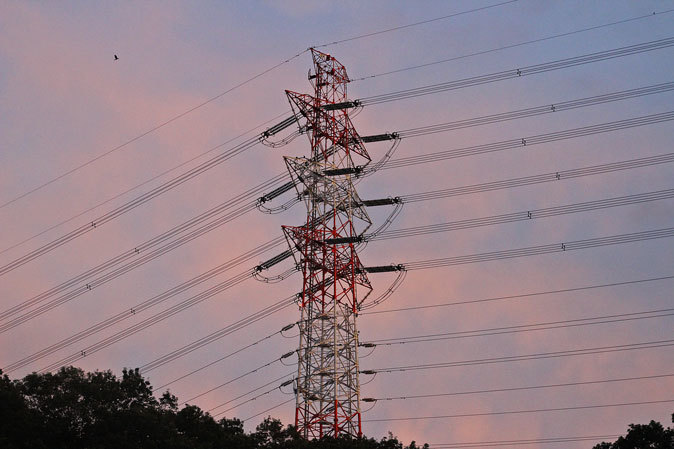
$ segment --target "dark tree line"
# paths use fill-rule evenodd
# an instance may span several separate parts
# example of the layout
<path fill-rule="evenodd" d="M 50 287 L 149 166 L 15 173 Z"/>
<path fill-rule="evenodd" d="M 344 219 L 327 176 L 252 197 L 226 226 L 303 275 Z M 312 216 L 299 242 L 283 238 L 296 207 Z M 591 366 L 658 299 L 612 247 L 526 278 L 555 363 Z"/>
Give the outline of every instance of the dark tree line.
<path fill-rule="evenodd" d="M 674 427 L 670 428 L 666 428 L 660 423 L 652 420 L 649 424 L 644 425 L 640 424 L 630 424 L 627 433 L 624 437 L 620 437 L 613 443 L 603 442 L 597 445 L 592 449 L 674 449 Z M 674 422 L 674 414 L 672 414 L 672 422 Z"/>
<path fill-rule="evenodd" d="M 196 406 L 187 405 L 179 410 L 177 398 L 167 392 L 157 399 L 149 382 L 136 370 L 124 370 L 121 379 L 109 371 L 87 373 L 75 367 L 64 367 L 56 373 L 39 374 L 33 373 L 20 380 L 11 380 L 0 371 L 0 448 L 7 449 L 29 448 L 34 449 L 206 449 L 339 449 L 344 448 L 369 449 L 418 449 L 414 442 L 404 447 L 393 435 L 378 441 L 371 439 L 325 439 L 318 441 L 306 441 L 300 438 L 293 426 L 284 427 L 279 420 L 268 418 L 258 425 L 254 432 L 245 433 L 242 421 L 235 418 L 216 420 Z"/>

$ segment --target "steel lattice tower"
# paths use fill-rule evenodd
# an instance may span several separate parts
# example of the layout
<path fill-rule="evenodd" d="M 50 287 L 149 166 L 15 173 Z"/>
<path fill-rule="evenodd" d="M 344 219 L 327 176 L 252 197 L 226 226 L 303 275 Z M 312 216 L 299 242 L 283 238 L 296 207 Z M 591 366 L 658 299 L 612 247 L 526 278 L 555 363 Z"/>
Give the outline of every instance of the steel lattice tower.
<path fill-rule="evenodd" d="M 286 157 L 285 162 L 307 207 L 306 225 L 295 227 L 285 226 L 284 231 L 289 243 L 298 254 L 297 261 L 303 273 L 303 288 L 297 299 L 301 313 L 296 388 L 296 428 L 306 438 L 347 435 L 361 437 L 360 393 L 358 375 L 358 333 L 356 323 L 358 306 L 371 291 L 371 286 L 357 255 L 357 246 L 371 222 L 355 190 L 353 181 L 360 170 L 353 159 L 362 161 L 361 167 L 371 160 L 348 116 L 347 85 L 349 80 L 344 66 L 328 54 L 312 49 L 314 72 L 308 76 L 314 88 L 314 95 L 285 91 L 296 115 L 307 119 L 306 133 L 311 143 L 311 157 Z"/>

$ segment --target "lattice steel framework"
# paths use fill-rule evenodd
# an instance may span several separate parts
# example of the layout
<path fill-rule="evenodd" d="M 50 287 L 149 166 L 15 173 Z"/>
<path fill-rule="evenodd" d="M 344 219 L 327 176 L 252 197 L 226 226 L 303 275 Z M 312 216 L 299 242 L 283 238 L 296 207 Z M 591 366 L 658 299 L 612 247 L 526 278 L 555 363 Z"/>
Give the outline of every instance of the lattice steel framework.
<path fill-rule="evenodd" d="M 314 72 L 308 76 L 314 88 L 314 95 L 285 91 L 296 116 L 303 115 L 307 121 L 307 135 L 311 144 L 311 157 L 285 157 L 286 165 L 307 208 L 306 225 L 296 227 L 284 226 L 284 234 L 298 255 L 296 259 L 303 272 L 303 288 L 298 298 L 301 314 L 298 359 L 295 425 L 305 438 L 346 435 L 361 436 L 360 393 L 358 375 L 358 334 L 356 323 L 358 307 L 372 289 L 357 253 L 357 247 L 362 235 L 372 223 L 354 188 L 355 175 L 359 172 L 355 161 L 361 162 L 360 167 L 370 162 L 370 158 L 348 116 L 347 85 L 349 80 L 344 66 L 328 54 L 312 49 Z"/>

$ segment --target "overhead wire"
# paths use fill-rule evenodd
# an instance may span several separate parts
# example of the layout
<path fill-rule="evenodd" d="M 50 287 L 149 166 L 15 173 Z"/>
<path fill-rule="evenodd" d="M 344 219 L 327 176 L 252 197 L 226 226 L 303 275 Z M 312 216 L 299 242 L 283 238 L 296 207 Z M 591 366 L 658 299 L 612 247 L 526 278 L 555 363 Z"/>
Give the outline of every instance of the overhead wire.
<path fill-rule="evenodd" d="M 650 13 L 629 18 L 566 32 L 535 39 L 493 48 L 444 59 L 402 68 L 355 78 L 350 80 L 352 82 L 361 81 L 369 79 L 403 72 L 468 58 L 522 46 L 581 33 L 591 31 L 616 25 L 654 17 L 659 15 L 668 14 L 674 11 L 674 9 L 660 11 L 654 11 Z"/>
<path fill-rule="evenodd" d="M 599 354 L 648 349 L 668 347 L 674 346 L 674 340 L 670 339 L 627 344 L 585 348 L 528 354 L 485 358 L 465 360 L 449 362 L 441 362 L 422 364 L 392 366 L 372 369 L 360 370 L 361 374 L 389 373 L 449 368 L 469 366 L 474 366 L 525 361 Z"/>
<path fill-rule="evenodd" d="M 521 221 L 528 221 L 540 218 L 545 218 L 590 211 L 601 210 L 607 208 L 638 204 L 645 202 L 662 200 L 674 198 L 674 189 L 664 189 L 658 191 L 648 192 L 570 204 L 503 214 L 428 225 L 394 229 L 382 231 L 378 234 L 366 234 L 364 239 L 368 241 L 376 241 L 423 235 L 441 232 L 446 232 Z"/>
<path fill-rule="evenodd" d="M 215 386 L 184 401 L 183 400 L 183 404 L 190 402 L 223 387 L 241 379 L 259 371 L 272 365 L 291 355 L 295 354 L 296 351 L 290 351 L 282 356 L 274 359 L 261 365 L 238 376 Z"/>
<path fill-rule="evenodd" d="M 486 298 L 462 300 L 458 301 L 405 307 L 392 309 L 368 311 L 360 314 L 362 315 L 370 315 L 386 313 L 392 313 L 416 310 L 474 304 L 487 303 L 496 301 L 535 298 L 541 296 L 584 291 L 612 287 L 620 287 L 669 280 L 674 280 L 674 275 L 663 276 L 630 280 L 599 284 L 589 285 L 559 289 L 492 297 Z"/>
<path fill-rule="evenodd" d="M 382 166 L 381 169 L 391 169 L 457 158 L 520 148 L 527 148 L 539 144 L 547 143 L 627 129 L 642 126 L 655 124 L 674 120 L 674 111 L 652 114 L 644 116 L 587 126 L 556 132 L 524 137 L 486 144 L 429 153 L 414 156 L 392 159 Z"/>
<path fill-rule="evenodd" d="M 87 278 L 106 271 L 126 261 L 131 261 L 125 266 L 116 270 L 114 276 L 103 275 L 106 282 L 115 278 L 239 217 L 255 208 L 255 203 L 251 202 L 246 205 L 245 201 L 289 179 L 289 175 L 282 173 L 185 222 L 69 280 L 20 304 L 3 311 L 0 315 L 0 321 L 5 319 L 73 287 L 78 289 L 52 301 L 52 304 L 59 305 L 85 293 L 101 283 L 100 278 L 84 283 Z M 674 118 L 674 112 L 641 117 L 524 138 L 465 148 L 387 161 L 380 168 L 392 168 L 447 159 L 515 148 L 588 135 L 656 123 Z M 636 95 L 646 95 L 674 88 L 674 83 L 665 83 L 659 85 L 651 86 L 573 101 L 574 104 L 590 105 L 592 101 L 599 99 L 603 101 L 622 99 Z M 199 225 L 208 220 L 212 220 L 177 240 L 170 242 L 135 260 L 138 255 Z M 44 307 L 25 315 L 29 319 L 52 308 Z M 223 214 L 235 206 L 240 206 L 237 211 L 224 215 Z M 23 322 L 20 317 L 13 321 L 17 325 Z M 413 201 L 412 195 L 405 200 Z M 6 267 L 13 269 L 10 262 Z"/>
<path fill-rule="evenodd" d="M 233 287 L 250 278 L 250 273 L 246 271 L 214 286 L 204 291 L 162 311 L 135 324 L 119 331 L 97 342 L 87 346 L 79 351 L 63 358 L 41 369 L 40 372 L 48 372 L 74 362 L 103 349 L 139 332 L 195 305 L 206 300 L 223 291 Z"/>
<path fill-rule="evenodd" d="M 24 244 L 82 216 L 129 193 L 162 177 L 224 146 L 254 131 L 259 128 L 288 114 L 286 110 L 284 112 L 260 124 L 255 126 L 232 138 L 210 149 L 184 161 L 181 163 L 159 173 L 146 180 L 84 210 L 39 232 L 0 251 L 0 255 Z"/>
<path fill-rule="evenodd" d="M 492 440 L 465 442 L 443 443 L 429 444 L 434 449 L 461 449 L 476 448 L 495 447 L 519 445 L 545 444 L 592 441 L 609 440 L 614 440 L 621 436 L 620 434 L 611 434 L 607 435 L 575 436 L 563 436 L 543 438 L 504 440 Z"/>
<path fill-rule="evenodd" d="M 674 233 L 674 227 L 665 228 L 586 239 L 550 244 L 525 247 L 466 255 L 406 262 L 402 263 L 406 270 L 416 270 L 452 266 L 523 257 L 563 252 L 621 244 L 673 237 Z"/>
<path fill-rule="evenodd" d="M 638 194 L 574 204 L 488 217 L 395 230 L 365 236 L 365 241 L 407 237 L 432 233 L 451 231 L 510 222 L 528 220 L 565 214 L 583 212 L 611 207 L 639 204 L 645 202 L 666 199 L 674 197 L 674 188 L 660 191 Z M 5 367 L 5 370 L 14 370 L 25 366 L 97 333 L 137 314 L 201 283 L 280 245 L 284 242 L 284 238 L 280 236 L 206 272 L 163 293 L 123 311 L 67 338 L 49 346 Z M 362 308 L 363 311 L 383 301 L 377 302 Z M 389 288 L 385 296 L 390 296 L 394 290 Z"/>
<path fill-rule="evenodd" d="M 123 148 L 193 112 L 235 90 L 257 79 L 281 66 L 287 64 L 310 50 L 306 49 L 291 57 L 253 76 L 218 94 L 194 106 L 163 122 L 111 149 L 39 185 L 1 204 L 0 209 L 17 201 L 81 169 L 110 154 Z"/>
<path fill-rule="evenodd" d="M 401 138 L 417 137 L 424 135 L 532 116 L 567 109 L 572 109 L 670 91 L 674 88 L 674 83 L 663 83 L 659 84 L 559 103 L 559 108 L 554 104 L 446 123 L 405 130 L 398 133 Z M 244 149 L 236 147 L 167 182 L 102 216 L 0 267 L 1 276 L 63 245 L 148 201 L 246 149 L 259 143 L 259 139 L 254 137 L 239 145 Z M 671 120 L 671 114 L 664 113 L 570 130 L 521 139 L 520 143 L 525 146 L 528 138 L 529 145 L 546 142 L 645 125 Z M 515 148 L 519 146 L 516 139 L 497 143 L 453 150 L 447 152 L 431 153 L 438 157 L 446 159 Z M 369 168 L 364 175 L 380 168 L 394 168 L 422 162 L 417 158 L 432 157 L 431 155 L 422 155 L 416 157 L 388 160 Z M 285 179 L 289 176 L 281 174 L 276 177 Z"/>
<path fill-rule="evenodd" d="M 374 32 L 367 33 L 322 44 L 313 46 L 312 48 L 322 48 L 374 36 L 409 28 L 455 17 L 494 8 L 516 2 L 519 0 L 509 0 L 502 2 L 468 10 L 429 19 L 408 24 L 398 26 Z"/>
<path fill-rule="evenodd" d="M 509 326 L 474 330 L 448 332 L 422 335 L 370 340 L 364 341 L 362 345 L 386 346 L 441 341 L 456 339 L 490 336 L 545 330 L 574 328 L 584 326 L 602 324 L 608 324 L 674 316 L 674 308 L 644 311 L 565 320 Z"/>
<path fill-rule="evenodd" d="M 537 210 L 535 213 L 505 214 L 513 220 L 517 217 L 527 217 L 552 216 L 562 213 L 570 213 L 597 208 L 609 207 L 669 197 L 667 191 L 661 191 L 609 199 Z M 53 353 L 128 317 L 132 309 L 121 312 L 115 316 L 76 334 L 13 363 L 5 368 L 7 372 L 26 365 Z M 501 222 L 503 218 L 487 219 L 468 220 L 419 228 L 412 228 L 413 232 L 396 230 L 388 232 L 397 232 L 402 237 L 406 233 L 410 235 L 420 235 L 431 231 L 440 232 Z M 478 258 L 474 261 L 494 260 L 501 258 L 518 257 L 522 249 L 503 252 L 489 253 L 471 256 L 467 259 L 455 258 L 445 263 L 472 263 L 473 259 Z M 171 291 L 182 291 L 192 283 L 188 281 L 139 305 L 138 308 L 155 304 L 172 296 Z M 566 250 L 566 246 L 543 245 L 544 247 L 525 250 L 521 255 L 530 255 L 537 254 L 541 251 L 555 252 L 556 249 Z M 264 249 L 271 248 L 282 243 L 282 236 L 260 246 Z M 208 272 L 215 275 L 228 268 L 228 264 L 220 265 L 221 270 L 215 269 Z M 433 199 L 440 197 L 437 191 L 432 194 L 416 200 Z M 594 167 L 589 173 L 595 174 L 604 171 Z M 233 259 L 240 262 L 249 260 L 251 256 L 245 258 L 241 257 Z M 594 244 L 612 244 L 610 240 L 606 241 L 600 240 Z M 413 264 L 408 264 L 407 269 L 419 269 Z M 193 304 L 191 297 L 181 303 Z M 204 280 L 211 277 L 202 275 L 197 277 Z M 619 163 L 620 168 L 625 170 L 625 164 Z M 455 194 L 455 190 L 450 190 L 447 195 Z M 641 167 L 642 161 L 638 161 L 637 165 Z M 609 168 L 614 168 L 614 164 L 609 164 Z M 669 159 L 674 161 L 674 154 Z M 249 254 L 256 255 L 257 251 Z M 363 313 L 377 313 L 364 311 Z M 568 249 L 574 249 L 573 245 Z"/>
<path fill-rule="evenodd" d="M 674 399 L 667 399 L 663 400 L 641 401 L 605 404 L 595 404 L 563 407 L 517 410 L 509 410 L 488 412 L 468 413 L 440 415 L 419 416 L 405 417 L 377 418 L 363 419 L 363 422 L 382 422 L 399 421 L 418 420 L 441 419 L 492 416 L 502 415 L 525 414 L 550 412 L 583 410 L 590 409 L 644 405 L 662 404 L 674 402 Z"/>
<path fill-rule="evenodd" d="M 550 71 L 592 63 L 671 47 L 674 43 L 674 37 L 665 38 L 593 53 L 527 66 L 471 77 L 449 82 L 439 83 L 383 94 L 360 98 L 360 103 L 365 106 L 384 103 L 396 100 L 412 98 L 463 88 L 536 74 L 545 73 Z"/>
<path fill-rule="evenodd" d="M 201 366 L 160 385 L 155 389 L 161 389 L 186 378 L 220 362 L 229 358 L 263 342 L 281 333 L 283 331 L 277 331 L 268 335 L 223 356 L 206 364 Z M 144 372 L 150 371 L 149 369 Z"/>
<path fill-rule="evenodd" d="M 389 401 L 419 399 L 424 399 L 454 396 L 462 396 L 486 394 L 506 392 L 525 391 L 576 386 L 596 385 L 600 384 L 659 379 L 674 377 L 674 373 L 659 374 L 638 376 L 581 381 L 547 384 L 530 385 L 515 387 L 507 387 L 460 391 L 447 392 L 441 393 L 419 394 L 361 399 L 366 402 L 379 401 Z"/>
<path fill-rule="evenodd" d="M 242 420 L 242 422 L 246 422 L 263 414 L 282 406 L 294 401 L 295 401 L 295 398 L 291 398 L 275 405 L 261 412 L 257 413 Z"/>
<path fill-rule="evenodd" d="M 210 413 L 214 410 L 220 408 L 259 390 L 270 385 L 292 376 L 293 372 L 286 374 L 271 381 L 254 389 L 248 391 L 234 398 L 228 400 L 222 403 L 207 410 L 208 413 Z M 278 389 L 280 389 L 278 385 L 273 388 L 251 398 L 240 404 L 238 404 L 220 412 L 216 413 L 211 416 L 215 417 L 222 416 L 227 412 L 240 406 L 246 403 L 257 399 Z"/>

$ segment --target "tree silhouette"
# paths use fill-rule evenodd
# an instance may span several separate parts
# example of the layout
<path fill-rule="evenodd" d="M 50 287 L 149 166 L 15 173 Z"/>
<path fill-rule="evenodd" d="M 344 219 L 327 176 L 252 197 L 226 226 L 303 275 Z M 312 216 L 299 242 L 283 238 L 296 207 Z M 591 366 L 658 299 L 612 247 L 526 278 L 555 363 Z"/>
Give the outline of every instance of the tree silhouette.
<path fill-rule="evenodd" d="M 20 380 L 11 380 L 0 371 L 0 448 L 5 449 L 156 449 L 352 449 L 417 449 L 415 442 L 406 448 L 392 435 L 379 441 L 372 439 L 329 438 L 311 441 L 301 439 L 293 426 L 285 426 L 278 420 L 268 416 L 252 433 L 245 433 L 242 421 L 235 418 L 216 420 L 196 406 L 188 404 L 179 410 L 178 399 L 167 391 L 157 398 L 149 382 L 143 378 L 138 369 L 122 371 L 122 377 L 118 378 L 110 371 L 87 373 L 76 367 L 63 367 L 57 373 L 31 374 Z"/>

